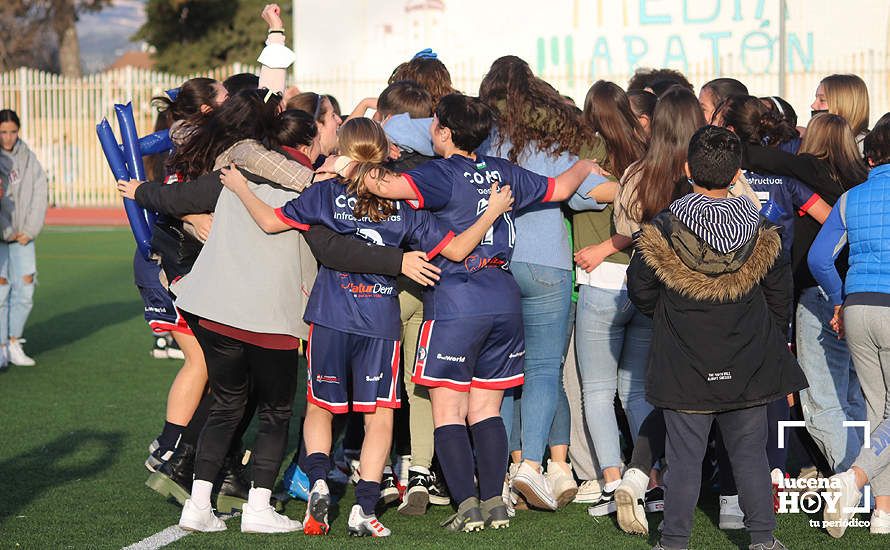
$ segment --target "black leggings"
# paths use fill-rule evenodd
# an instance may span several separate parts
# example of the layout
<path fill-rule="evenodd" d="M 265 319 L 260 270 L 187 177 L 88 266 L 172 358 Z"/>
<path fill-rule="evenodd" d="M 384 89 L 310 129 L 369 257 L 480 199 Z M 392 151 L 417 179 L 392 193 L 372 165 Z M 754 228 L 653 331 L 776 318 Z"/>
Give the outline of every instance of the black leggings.
<path fill-rule="evenodd" d="M 213 401 L 207 420 L 199 438 L 195 463 L 195 478 L 212 482 L 218 473 L 239 426 L 244 421 L 251 388 L 256 396 L 259 425 L 252 454 L 254 487 L 272 489 L 277 477 L 286 448 L 297 377 L 298 351 L 267 349 L 231 338 L 204 328 L 196 316 L 185 314 L 186 319 L 200 344 L 204 353 Z"/>

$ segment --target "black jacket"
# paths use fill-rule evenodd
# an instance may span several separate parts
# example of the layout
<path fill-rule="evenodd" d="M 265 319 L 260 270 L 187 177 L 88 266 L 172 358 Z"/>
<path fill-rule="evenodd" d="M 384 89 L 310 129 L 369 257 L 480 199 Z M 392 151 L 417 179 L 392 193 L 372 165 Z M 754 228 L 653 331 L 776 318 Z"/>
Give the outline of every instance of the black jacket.
<path fill-rule="evenodd" d="M 162 225 L 155 230 L 157 237 L 153 237 L 153 248 L 158 240 L 157 247 L 170 280 L 189 271 L 196 258 L 202 244 L 183 230 L 178 219 L 188 214 L 207 213 L 213 212 L 223 186 L 219 179 L 221 171 L 217 170 L 201 176 L 193 181 L 168 185 L 161 182 L 146 182 L 137 187 L 135 198 L 140 206 L 167 216 Z M 372 246 L 366 241 L 339 234 L 321 225 L 314 225 L 303 235 L 313 254 L 320 263 L 332 269 L 345 272 L 368 273 L 396 276 L 400 274 L 403 253 L 401 249 L 393 247 Z M 272 184 L 263 178 L 242 170 L 246 177 L 254 182 Z"/>
<path fill-rule="evenodd" d="M 674 215 L 666 210 L 642 228 L 628 272 L 629 297 L 641 312 L 653 318 L 654 324 L 647 373 L 647 400 L 656 407 L 692 411 L 724 411 L 768 403 L 807 386 L 804 375 L 787 348 L 785 334 L 792 296 L 788 259 L 781 255 L 781 242 L 777 226 L 764 221 L 753 239 L 732 254 L 722 254 L 705 243 Z"/>
<path fill-rule="evenodd" d="M 838 182 L 832 177 L 829 161 L 805 153 L 796 155 L 775 149 L 752 145 L 743 146 L 742 167 L 749 170 L 767 173 L 791 176 L 805 183 L 832 207 L 842 194 L 860 183 L 856 181 Z M 794 240 L 792 248 L 792 267 L 796 291 L 818 285 L 810 272 L 807 262 L 808 253 L 822 225 L 810 216 L 796 216 L 794 226 Z M 842 279 L 849 268 L 848 257 L 849 249 L 846 245 L 835 262 Z"/>

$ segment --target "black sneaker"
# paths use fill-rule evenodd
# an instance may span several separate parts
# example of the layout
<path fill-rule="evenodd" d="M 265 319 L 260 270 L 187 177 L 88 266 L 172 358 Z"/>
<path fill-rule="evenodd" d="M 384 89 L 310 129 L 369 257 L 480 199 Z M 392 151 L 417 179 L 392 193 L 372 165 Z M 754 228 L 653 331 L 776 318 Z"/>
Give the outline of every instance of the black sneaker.
<path fill-rule="evenodd" d="M 401 495 L 400 487 L 398 481 L 391 469 L 388 467 L 384 470 L 380 486 L 380 497 L 386 505 L 390 504 L 400 499 Z"/>
<path fill-rule="evenodd" d="M 428 488 L 429 494 L 429 500 L 430 504 L 440 506 L 447 506 L 451 504 L 450 495 L 443 479 L 436 474 L 435 470 L 431 470 L 430 479 L 431 479 L 431 483 Z"/>
<path fill-rule="evenodd" d="M 646 491 L 645 498 L 645 505 L 646 511 L 650 513 L 663 512 L 664 510 L 664 488 L 657 486 Z"/>
<path fill-rule="evenodd" d="M 587 510 L 589 515 L 595 517 L 599 517 L 609 515 L 616 512 L 616 504 L 614 498 L 614 491 L 607 491 L 603 490 L 602 495 L 598 501 L 589 506 Z"/>
<path fill-rule="evenodd" d="M 407 488 L 401 503 L 398 508 L 398 511 L 403 514 L 413 516 L 419 516 L 425 514 L 427 507 L 430 502 L 430 490 L 433 484 L 433 478 L 432 474 L 410 469 L 409 470 L 409 478 Z"/>

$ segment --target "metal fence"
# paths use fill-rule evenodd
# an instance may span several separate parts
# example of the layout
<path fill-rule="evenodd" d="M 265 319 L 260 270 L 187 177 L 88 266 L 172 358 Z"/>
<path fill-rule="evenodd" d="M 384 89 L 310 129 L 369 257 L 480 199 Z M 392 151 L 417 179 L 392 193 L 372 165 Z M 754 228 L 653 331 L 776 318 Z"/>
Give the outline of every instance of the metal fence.
<path fill-rule="evenodd" d="M 73 79 L 24 68 L 0 74 L 0 108 L 10 108 L 17 111 L 22 122 L 21 135 L 38 156 L 50 179 L 50 201 L 53 206 L 78 207 L 116 206 L 119 202 L 113 180 L 96 138 L 95 125 L 105 116 L 116 129 L 113 104 L 132 100 L 139 135 L 152 131 L 155 113 L 150 100 L 193 76 L 208 76 L 220 79 L 237 72 L 255 72 L 257 68 L 234 64 L 199 75 L 182 76 L 140 69 L 125 68 Z M 890 109 L 890 56 L 882 52 L 869 51 L 846 58 L 835 58 L 815 63 L 811 70 L 791 72 L 786 76 L 786 97 L 798 110 L 801 122 L 808 120 L 813 93 L 821 78 L 831 73 L 854 73 L 860 75 L 868 85 L 872 107 L 871 122 Z M 349 112 L 361 98 L 375 96 L 383 89 L 387 75 L 366 78 L 361 67 L 340 68 L 324 75 L 300 75 L 298 84 L 302 89 L 334 94 L 338 98 L 344 111 Z M 730 56 L 721 60 L 720 75 L 707 63 L 691 66 L 686 76 L 697 86 L 717 76 L 733 77 L 743 81 L 754 95 L 771 95 L 779 91 L 777 72 L 752 74 L 744 70 L 739 61 Z M 580 106 L 591 83 L 598 79 L 611 80 L 625 86 L 629 74 L 608 74 L 600 67 L 578 63 L 569 68 L 540 75 L 563 93 L 575 98 Z M 449 65 L 455 87 L 469 94 L 477 93 L 479 84 L 487 69 L 470 61 Z"/>

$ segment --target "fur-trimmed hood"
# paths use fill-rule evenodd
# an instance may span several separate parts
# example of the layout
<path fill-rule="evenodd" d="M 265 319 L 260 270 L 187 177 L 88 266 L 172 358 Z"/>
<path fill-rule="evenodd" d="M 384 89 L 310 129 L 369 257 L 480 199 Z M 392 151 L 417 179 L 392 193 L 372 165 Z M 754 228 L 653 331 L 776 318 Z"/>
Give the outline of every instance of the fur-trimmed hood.
<path fill-rule="evenodd" d="M 671 212 L 663 212 L 649 224 L 644 225 L 636 243 L 636 248 L 666 287 L 693 300 L 723 303 L 737 300 L 746 295 L 763 279 L 772 267 L 781 251 L 781 239 L 776 225 L 764 220 L 757 232 L 757 237 L 736 251 L 725 254 L 718 252 L 696 235 Z"/>

